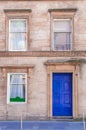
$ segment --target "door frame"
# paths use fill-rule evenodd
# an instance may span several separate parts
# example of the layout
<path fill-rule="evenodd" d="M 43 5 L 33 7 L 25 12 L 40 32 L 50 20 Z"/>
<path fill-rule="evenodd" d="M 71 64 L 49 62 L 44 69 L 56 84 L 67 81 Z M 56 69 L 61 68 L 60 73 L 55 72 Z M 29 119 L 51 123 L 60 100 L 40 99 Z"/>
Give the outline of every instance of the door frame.
<path fill-rule="evenodd" d="M 48 95 L 47 99 L 48 97 L 48 118 L 52 119 L 53 118 L 52 109 L 52 74 L 55 73 L 69 73 L 67 72 L 72 73 L 72 118 L 77 118 L 78 116 L 78 64 L 64 64 L 60 63 L 62 64 L 52 64 L 54 65 L 48 64 L 47 66 L 48 82 L 47 95 L 48 93 L 47 97 Z M 59 117 L 62 118 L 64 117 Z"/>

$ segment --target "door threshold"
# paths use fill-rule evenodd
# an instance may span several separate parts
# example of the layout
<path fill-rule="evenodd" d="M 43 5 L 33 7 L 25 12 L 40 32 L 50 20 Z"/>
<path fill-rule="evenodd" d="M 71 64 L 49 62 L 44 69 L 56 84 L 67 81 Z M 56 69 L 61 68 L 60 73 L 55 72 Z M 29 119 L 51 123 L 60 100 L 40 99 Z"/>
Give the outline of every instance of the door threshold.
<path fill-rule="evenodd" d="M 55 116 L 57 117 L 52 117 L 52 120 L 66 120 L 64 121 L 69 120 L 73 120 L 73 117 L 71 116 Z"/>

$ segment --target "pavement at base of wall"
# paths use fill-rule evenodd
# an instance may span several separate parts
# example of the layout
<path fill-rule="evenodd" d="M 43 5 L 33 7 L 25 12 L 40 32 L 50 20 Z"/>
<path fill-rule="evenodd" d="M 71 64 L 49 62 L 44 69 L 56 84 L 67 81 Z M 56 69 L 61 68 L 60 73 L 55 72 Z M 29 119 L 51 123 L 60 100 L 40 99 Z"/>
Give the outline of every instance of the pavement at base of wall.
<path fill-rule="evenodd" d="M 19 121 L 0 121 L 0 130 L 84 130 L 83 123 L 84 122 L 79 122 L 65 121 L 21 121 L 23 122 Z"/>

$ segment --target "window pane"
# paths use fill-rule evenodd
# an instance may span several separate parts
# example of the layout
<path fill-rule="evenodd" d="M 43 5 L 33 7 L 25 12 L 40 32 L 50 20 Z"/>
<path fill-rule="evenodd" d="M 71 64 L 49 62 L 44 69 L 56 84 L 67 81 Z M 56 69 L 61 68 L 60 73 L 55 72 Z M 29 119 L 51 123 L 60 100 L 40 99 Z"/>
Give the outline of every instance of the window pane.
<path fill-rule="evenodd" d="M 70 37 L 70 33 L 54 33 L 54 48 L 58 50 L 70 50 L 71 48 Z"/>
<path fill-rule="evenodd" d="M 10 77 L 10 102 L 25 102 L 25 83 L 24 85 L 25 81 L 25 75 L 23 74 L 11 74 Z"/>
<path fill-rule="evenodd" d="M 17 74 L 13 74 L 11 75 L 10 76 L 10 83 L 13 84 L 25 84 L 25 75 L 21 74 L 23 75 Z"/>
<path fill-rule="evenodd" d="M 71 32 L 71 21 L 69 20 L 57 20 L 59 21 L 54 21 L 54 32 Z"/>
<path fill-rule="evenodd" d="M 14 20 L 10 20 L 10 32 L 26 32 L 26 20 L 18 19 Z"/>
<path fill-rule="evenodd" d="M 10 97 L 13 98 L 20 97 L 21 98 L 25 98 L 25 85 L 10 85 Z"/>
<path fill-rule="evenodd" d="M 11 33 L 10 36 L 10 49 L 13 50 L 24 50 L 26 47 L 26 33 Z"/>

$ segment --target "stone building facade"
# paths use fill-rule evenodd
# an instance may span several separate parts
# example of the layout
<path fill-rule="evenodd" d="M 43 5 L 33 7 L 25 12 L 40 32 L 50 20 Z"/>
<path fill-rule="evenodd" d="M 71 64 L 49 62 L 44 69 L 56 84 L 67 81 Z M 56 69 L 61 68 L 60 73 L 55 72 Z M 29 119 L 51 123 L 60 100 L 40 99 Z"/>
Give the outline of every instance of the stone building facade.
<path fill-rule="evenodd" d="M 42 1 L 44 0 L 39 1 L 19 0 L 0 0 L 0 120 L 13 119 L 20 119 L 21 113 L 22 113 L 24 119 L 29 118 L 35 118 L 39 117 L 43 119 L 50 118 L 74 118 L 81 117 L 84 112 L 86 116 L 86 54 L 86 0 L 58 0 Z"/>

